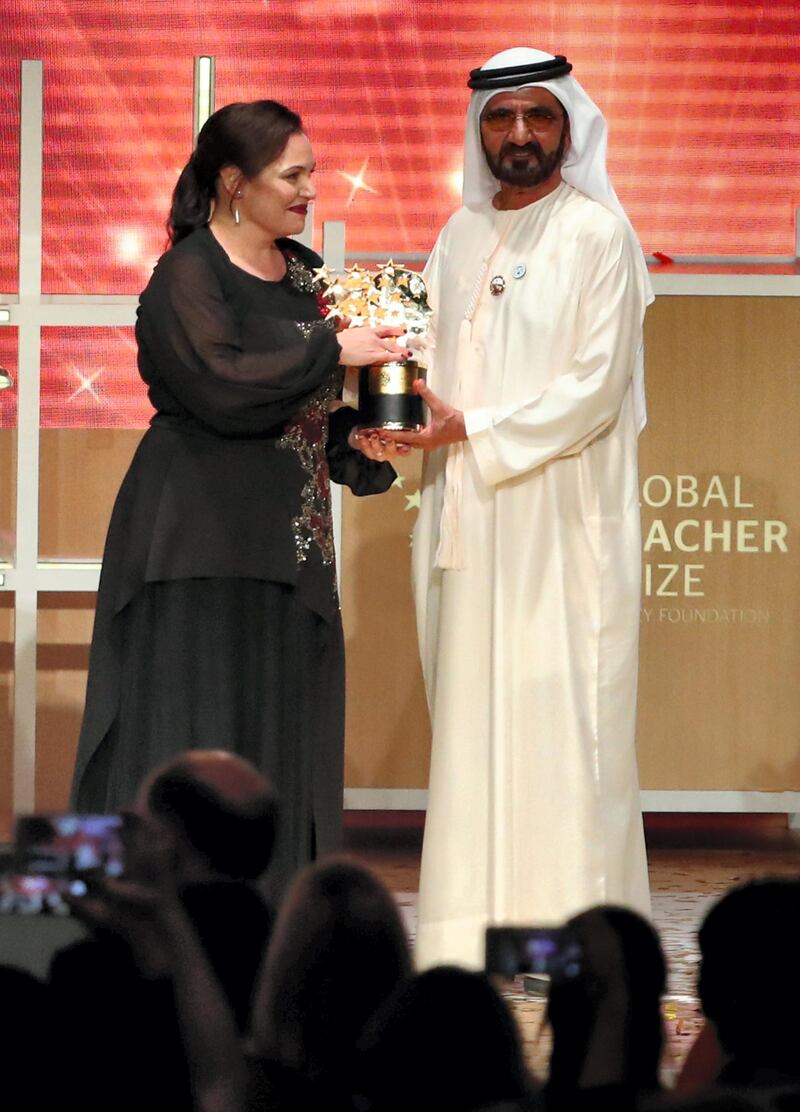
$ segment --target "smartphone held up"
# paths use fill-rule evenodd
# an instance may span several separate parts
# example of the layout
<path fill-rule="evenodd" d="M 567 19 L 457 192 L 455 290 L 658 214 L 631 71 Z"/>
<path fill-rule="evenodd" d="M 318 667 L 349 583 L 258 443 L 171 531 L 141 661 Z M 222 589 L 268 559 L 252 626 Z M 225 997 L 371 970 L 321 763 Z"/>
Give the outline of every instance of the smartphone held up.
<path fill-rule="evenodd" d="M 124 872 L 124 856 L 121 836 L 122 820 L 118 815 L 39 815 L 19 816 L 17 820 L 13 852 L 5 857 L 0 868 L 0 912 L 23 914 L 69 914 L 69 908 L 63 896 L 81 896 L 87 892 L 87 882 L 99 877 L 118 877 Z"/>
<path fill-rule="evenodd" d="M 582 969 L 582 950 L 579 942 L 567 927 L 511 927 L 495 926 L 487 928 L 485 939 L 485 969 L 487 973 L 509 978 L 525 974 L 547 977 L 554 981 L 570 980 L 580 976 Z"/>

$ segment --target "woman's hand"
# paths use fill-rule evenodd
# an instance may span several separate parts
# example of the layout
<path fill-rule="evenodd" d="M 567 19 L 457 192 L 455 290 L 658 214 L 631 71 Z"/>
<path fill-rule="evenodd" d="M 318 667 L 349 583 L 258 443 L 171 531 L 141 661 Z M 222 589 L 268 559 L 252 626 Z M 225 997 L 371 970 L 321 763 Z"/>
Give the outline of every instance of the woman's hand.
<path fill-rule="evenodd" d="M 384 435 L 383 430 L 353 428 L 348 436 L 348 444 L 350 448 L 361 451 L 368 458 L 382 463 L 398 456 L 405 456 L 409 454 L 411 449 L 408 445 L 395 443 Z"/>
<path fill-rule="evenodd" d="M 360 326 L 350 326 L 336 334 L 341 350 L 340 363 L 347 366 L 362 366 L 410 358 L 411 353 L 405 348 L 398 347 L 391 339 L 404 334 L 404 329 L 397 327 L 371 328 Z"/>

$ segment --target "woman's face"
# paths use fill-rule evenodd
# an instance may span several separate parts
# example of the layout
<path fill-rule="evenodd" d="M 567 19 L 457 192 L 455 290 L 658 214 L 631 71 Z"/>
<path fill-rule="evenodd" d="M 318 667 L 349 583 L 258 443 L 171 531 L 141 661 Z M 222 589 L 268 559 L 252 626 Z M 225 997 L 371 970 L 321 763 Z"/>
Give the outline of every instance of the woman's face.
<path fill-rule="evenodd" d="M 312 180 L 315 163 L 310 141 L 303 133 L 296 133 L 290 137 L 281 155 L 252 178 L 241 178 L 238 186 L 242 196 L 233 202 L 239 205 L 242 218 L 273 238 L 296 235 L 303 230 L 309 202 L 317 195 Z"/>

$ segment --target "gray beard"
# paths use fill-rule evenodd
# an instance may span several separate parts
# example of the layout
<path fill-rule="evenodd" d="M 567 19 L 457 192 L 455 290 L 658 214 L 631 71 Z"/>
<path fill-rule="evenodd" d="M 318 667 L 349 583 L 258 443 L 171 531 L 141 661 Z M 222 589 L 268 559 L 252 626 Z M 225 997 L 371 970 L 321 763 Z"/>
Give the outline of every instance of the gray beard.
<path fill-rule="evenodd" d="M 490 155 L 484 146 L 484 153 L 491 173 L 499 182 L 522 188 L 531 188 L 549 179 L 562 163 L 565 151 L 566 129 L 564 128 L 557 148 L 546 155 L 539 143 L 534 140 L 523 147 L 518 147 L 505 143 L 497 155 Z M 512 158 L 508 156 L 516 153 L 517 157 Z"/>

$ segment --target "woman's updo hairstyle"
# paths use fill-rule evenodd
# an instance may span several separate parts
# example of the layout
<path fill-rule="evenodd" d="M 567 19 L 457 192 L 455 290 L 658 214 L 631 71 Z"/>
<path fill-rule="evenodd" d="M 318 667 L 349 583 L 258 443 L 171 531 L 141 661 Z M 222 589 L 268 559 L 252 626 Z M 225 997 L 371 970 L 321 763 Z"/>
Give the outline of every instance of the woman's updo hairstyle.
<path fill-rule="evenodd" d="M 273 99 L 246 103 L 237 102 L 224 106 L 209 117 L 199 133 L 195 150 L 180 176 L 174 190 L 167 226 L 170 243 L 174 245 L 194 231 L 208 223 L 220 171 L 225 166 L 237 166 L 245 177 L 251 178 L 280 156 L 291 136 L 302 131 L 301 117 Z"/>

